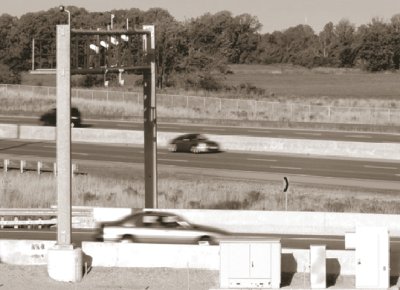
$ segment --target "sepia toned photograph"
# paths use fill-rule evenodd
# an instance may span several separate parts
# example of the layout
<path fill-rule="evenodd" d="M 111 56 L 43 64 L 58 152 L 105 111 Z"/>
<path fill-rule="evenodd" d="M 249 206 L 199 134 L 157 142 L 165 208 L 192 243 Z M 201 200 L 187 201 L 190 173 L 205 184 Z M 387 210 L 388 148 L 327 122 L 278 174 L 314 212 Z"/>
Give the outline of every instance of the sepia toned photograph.
<path fill-rule="evenodd" d="M 115 0 L 45 0 L 29 1 L 15 0 L 1 2 L 0 15 L 0 290 L 67 290 L 71 289 L 116 290 L 340 289 L 400 289 L 400 0 Z"/>

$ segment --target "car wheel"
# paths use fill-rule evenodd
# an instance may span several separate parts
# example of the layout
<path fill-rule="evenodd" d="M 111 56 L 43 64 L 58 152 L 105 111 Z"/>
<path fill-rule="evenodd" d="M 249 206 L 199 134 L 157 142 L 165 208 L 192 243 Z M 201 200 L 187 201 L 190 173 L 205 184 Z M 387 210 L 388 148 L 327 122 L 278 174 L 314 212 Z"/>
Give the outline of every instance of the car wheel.
<path fill-rule="evenodd" d="M 212 237 L 208 236 L 203 236 L 198 239 L 198 244 L 201 245 L 210 245 L 214 243 L 214 239 L 213 241 Z"/>
<path fill-rule="evenodd" d="M 190 152 L 195 153 L 193 154 L 198 154 L 199 152 L 198 148 L 196 147 L 198 146 L 193 146 L 190 148 Z"/>
<path fill-rule="evenodd" d="M 170 152 L 177 152 L 177 145 L 175 144 L 170 144 L 168 148 Z"/>
<path fill-rule="evenodd" d="M 135 242 L 135 237 L 131 235 L 126 235 L 122 236 L 121 242 L 124 243 L 131 243 Z"/>

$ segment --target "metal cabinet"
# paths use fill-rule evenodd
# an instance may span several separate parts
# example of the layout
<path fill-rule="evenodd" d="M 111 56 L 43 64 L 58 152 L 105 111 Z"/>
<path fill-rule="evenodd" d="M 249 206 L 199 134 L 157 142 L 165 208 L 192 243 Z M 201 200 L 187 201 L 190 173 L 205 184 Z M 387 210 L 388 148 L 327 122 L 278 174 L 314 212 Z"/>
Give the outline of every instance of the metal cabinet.
<path fill-rule="evenodd" d="M 380 288 L 384 289 L 389 287 L 390 276 L 389 259 L 390 244 L 389 233 L 387 228 L 382 227 L 357 227 L 355 233 L 346 233 L 345 239 L 346 245 L 346 249 L 355 249 L 355 260 L 356 288 L 360 288 L 364 289 L 369 288 Z"/>
<path fill-rule="evenodd" d="M 225 240 L 220 242 L 220 288 L 279 288 L 281 280 L 281 245 L 279 240 L 275 239 L 273 240 Z"/>

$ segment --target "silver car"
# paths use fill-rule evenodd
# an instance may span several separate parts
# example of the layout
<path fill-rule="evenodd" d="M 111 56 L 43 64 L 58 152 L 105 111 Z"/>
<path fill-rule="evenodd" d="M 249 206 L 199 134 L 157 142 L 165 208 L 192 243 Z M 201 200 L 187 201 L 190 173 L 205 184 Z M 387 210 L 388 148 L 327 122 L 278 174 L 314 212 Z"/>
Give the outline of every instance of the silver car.
<path fill-rule="evenodd" d="M 154 243 L 205 244 L 219 244 L 219 239 L 229 235 L 228 232 L 215 228 L 191 224 L 186 220 L 175 214 L 166 212 L 144 211 L 129 216 L 121 220 L 114 222 L 102 223 L 99 230 L 98 240 L 107 241 L 137 242 Z"/>

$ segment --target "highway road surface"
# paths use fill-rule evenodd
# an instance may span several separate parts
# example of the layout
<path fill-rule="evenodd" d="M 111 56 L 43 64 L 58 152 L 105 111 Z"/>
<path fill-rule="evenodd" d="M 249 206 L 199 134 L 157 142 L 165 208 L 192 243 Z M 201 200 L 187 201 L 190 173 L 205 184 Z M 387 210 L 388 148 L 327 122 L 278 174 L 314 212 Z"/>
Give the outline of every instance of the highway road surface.
<path fill-rule="evenodd" d="M 311 245 L 319 244 L 326 245 L 327 249 L 332 250 L 345 250 L 345 236 L 325 235 L 305 235 L 283 234 L 270 234 L 266 233 L 264 234 L 257 234 L 258 237 L 279 238 L 281 241 L 282 248 L 286 248 L 309 249 Z M 32 240 L 57 240 L 57 229 L 44 229 L 40 230 L 26 229 L 0 229 L 0 239 Z M 96 229 L 72 229 L 72 242 L 79 247 L 83 241 L 96 241 Z M 393 238 L 389 239 L 391 243 L 390 247 L 392 251 L 400 251 L 400 238 Z M 248 236 L 254 237 L 254 234 L 239 234 L 233 233 L 232 236 L 242 238 Z"/>
<path fill-rule="evenodd" d="M 274 154 L 270 153 L 225 152 L 208 154 L 174 153 L 159 147 L 157 157 L 159 165 L 167 165 L 175 167 L 211 169 L 226 171 L 238 171 L 252 173 L 276 173 L 303 176 L 310 176 L 360 180 L 360 184 L 364 181 L 377 181 L 400 182 L 400 161 L 381 161 L 365 159 L 335 158 L 328 158 L 312 156 Z M 81 143 L 72 143 L 72 160 L 81 160 L 115 162 L 130 164 L 144 162 L 144 149 L 140 147 Z M 56 158 L 56 144 L 52 142 L 13 140 L 0 140 L 0 156 L 13 155 L 21 159 L 25 156 L 33 156 L 39 158 Z"/>
<path fill-rule="evenodd" d="M 352 141 L 357 142 L 400 142 L 400 134 L 389 133 L 356 132 L 342 131 L 299 129 L 290 129 L 268 128 L 251 127 L 223 126 L 191 124 L 165 123 L 158 123 L 158 130 L 165 132 L 178 132 L 226 135 L 238 135 L 262 137 L 322 140 Z M 131 121 L 119 121 L 83 119 L 83 127 L 90 128 L 101 128 L 127 130 L 143 130 L 143 123 Z M 39 117 L 11 116 L 3 116 L 0 116 L 0 123 L 9 124 L 40 125 L 39 121 Z"/>

